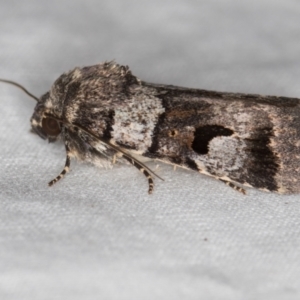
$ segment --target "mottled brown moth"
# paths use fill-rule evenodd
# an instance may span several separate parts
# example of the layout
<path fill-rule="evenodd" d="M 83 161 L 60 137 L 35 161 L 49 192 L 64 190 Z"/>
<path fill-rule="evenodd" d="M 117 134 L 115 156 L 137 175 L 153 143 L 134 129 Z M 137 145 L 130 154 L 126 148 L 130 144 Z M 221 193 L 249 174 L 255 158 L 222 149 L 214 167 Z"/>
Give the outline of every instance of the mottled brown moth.
<path fill-rule="evenodd" d="M 119 65 L 113 62 L 106 62 L 98 65 L 74 69 L 61 75 L 54 83 L 49 91 L 38 99 L 21 86 L 13 82 L 5 80 L 0 81 L 17 85 L 37 101 L 31 120 L 32 131 L 50 142 L 62 139 L 65 145 L 66 153 L 65 167 L 57 177 L 49 182 L 50 187 L 69 171 L 71 157 L 92 163 L 98 166 L 111 167 L 115 161 L 127 161 L 136 167 L 147 177 L 149 185 L 149 194 L 153 191 L 153 173 L 138 157 L 142 156 L 196 171 L 216 178 L 239 191 L 246 192 L 239 185 L 285 194 L 300 193 L 300 181 L 298 177 L 300 166 L 300 99 L 295 98 L 219 92 L 148 83 L 140 80 L 132 74 L 128 67 Z"/>

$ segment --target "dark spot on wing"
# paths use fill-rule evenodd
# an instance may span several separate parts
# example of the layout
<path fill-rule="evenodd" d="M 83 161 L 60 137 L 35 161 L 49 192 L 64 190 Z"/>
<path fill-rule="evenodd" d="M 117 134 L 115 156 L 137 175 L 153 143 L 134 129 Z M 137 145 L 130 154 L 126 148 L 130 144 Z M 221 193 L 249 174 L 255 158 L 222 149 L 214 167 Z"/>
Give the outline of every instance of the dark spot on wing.
<path fill-rule="evenodd" d="M 248 153 L 246 164 L 248 172 L 248 176 L 244 180 L 249 183 L 253 186 L 257 188 L 265 188 L 271 191 L 276 191 L 278 188 L 275 177 L 278 172 L 279 168 L 279 162 L 276 153 L 273 153 L 269 146 L 271 137 L 273 137 L 273 131 L 271 127 L 270 128 L 266 127 L 267 128 L 260 128 L 252 133 L 251 137 L 246 139 L 245 140 L 247 146 L 246 150 Z"/>
<path fill-rule="evenodd" d="M 113 126 L 114 124 L 114 120 L 115 112 L 114 110 L 110 110 L 108 113 L 107 117 L 103 119 L 106 121 L 106 128 L 103 132 L 103 137 L 107 139 L 110 139 L 112 137 L 111 133 L 113 130 L 112 124 Z"/>
<path fill-rule="evenodd" d="M 185 163 L 187 166 L 188 167 L 193 170 L 198 171 L 199 171 L 199 169 L 197 165 L 194 160 L 191 159 L 187 157 L 185 161 Z"/>
<path fill-rule="evenodd" d="M 218 125 L 207 125 L 196 128 L 196 129 L 194 133 L 194 139 L 192 143 L 192 149 L 199 154 L 203 155 L 207 154 L 209 149 L 208 148 L 209 142 L 214 138 L 218 136 L 230 136 L 234 133 L 233 132 L 232 130 Z"/>

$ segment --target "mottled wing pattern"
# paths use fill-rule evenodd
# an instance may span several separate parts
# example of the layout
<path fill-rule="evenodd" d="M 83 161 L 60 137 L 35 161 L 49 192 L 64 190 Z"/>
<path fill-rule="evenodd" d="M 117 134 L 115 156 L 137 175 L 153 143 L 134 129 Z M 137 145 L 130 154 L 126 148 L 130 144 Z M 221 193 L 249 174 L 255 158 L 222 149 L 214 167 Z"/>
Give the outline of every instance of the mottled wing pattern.
<path fill-rule="evenodd" d="M 231 181 L 260 189 L 282 193 L 291 193 L 300 192 L 300 185 L 297 181 L 300 167 L 300 117 L 300 107 L 298 99 L 279 97 L 222 93 L 200 90 L 183 89 L 178 87 L 153 85 L 157 97 L 161 99 L 165 112 L 160 115 L 153 134 L 152 145 L 144 155 L 189 168 L 225 181 Z M 144 83 L 148 88 L 151 84 Z"/>
<path fill-rule="evenodd" d="M 141 81 L 131 73 L 128 67 L 121 66 L 113 62 L 109 62 L 89 67 L 77 68 L 60 76 L 53 85 L 50 91 L 40 98 L 31 119 L 32 129 L 43 138 L 54 141 L 61 136 L 66 145 L 67 157 L 65 167 L 61 173 L 53 182 L 59 180 L 68 170 L 71 156 L 101 166 L 110 167 L 115 157 L 124 157 L 148 177 L 149 191 L 154 187 L 150 172 L 147 167 L 126 153 L 156 159 L 200 172 L 216 178 L 233 187 L 236 183 L 268 191 L 283 193 L 300 193 L 299 171 L 300 167 L 300 100 L 295 98 L 226 93 L 152 84 Z M 61 123 L 60 134 L 49 135 L 49 128 L 45 131 L 44 120 L 46 114 Z"/>

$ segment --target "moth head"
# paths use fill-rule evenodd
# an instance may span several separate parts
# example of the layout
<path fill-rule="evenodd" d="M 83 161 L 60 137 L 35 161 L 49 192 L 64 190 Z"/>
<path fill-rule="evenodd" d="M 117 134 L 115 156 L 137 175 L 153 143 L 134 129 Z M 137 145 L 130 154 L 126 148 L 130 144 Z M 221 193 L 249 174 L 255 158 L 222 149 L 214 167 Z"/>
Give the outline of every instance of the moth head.
<path fill-rule="evenodd" d="M 4 79 L 0 79 L 0 83 L 1 82 L 13 85 L 20 89 L 37 102 L 34 112 L 33 116 L 31 118 L 32 131 L 36 133 L 44 139 L 48 139 L 50 143 L 51 142 L 55 141 L 59 136 L 61 132 L 61 127 L 58 121 L 55 120 L 48 117 L 44 117 L 46 113 L 50 113 L 49 109 L 46 108 L 46 102 L 49 97 L 49 92 L 43 95 L 40 99 L 32 94 L 20 84 L 13 81 Z"/>
<path fill-rule="evenodd" d="M 50 142 L 55 142 L 59 137 L 61 133 L 62 128 L 58 121 L 52 118 L 45 116 L 45 113 L 51 113 L 47 107 L 46 108 L 46 103 L 49 97 L 49 92 L 48 92 L 41 97 L 36 105 L 35 109 L 30 121 L 31 123 L 32 128 L 32 132 L 38 134 L 41 138 L 46 139 Z"/>

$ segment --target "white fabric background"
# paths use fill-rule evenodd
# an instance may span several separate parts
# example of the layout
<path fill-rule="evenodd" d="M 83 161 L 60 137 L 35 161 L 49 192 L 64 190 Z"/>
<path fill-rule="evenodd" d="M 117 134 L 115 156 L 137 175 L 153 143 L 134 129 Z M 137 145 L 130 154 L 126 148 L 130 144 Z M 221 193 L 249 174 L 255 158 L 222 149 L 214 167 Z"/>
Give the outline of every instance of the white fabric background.
<path fill-rule="evenodd" d="M 215 180 L 190 171 L 178 169 L 174 172 L 171 166 L 159 164 L 158 172 L 166 181 L 155 180 L 155 192 L 150 197 L 147 193 L 147 182 L 135 168 L 125 165 L 118 166 L 112 170 L 97 169 L 89 165 L 72 162 L 72 171 L 64 180 L 50 189 L 46 183 L 60 172 L 65 160 L 63 144 L 49 144 L 29 132 L 29 122 L 35 103 L 23 93 L 11 86 L 0 84 L 0 137 L 1 150 L 0 187 L 0 299 L 185 299 L 300 299 L 300 244 L 299 195 L 283 196 L 251 190 L 244 196 Z M 142 1 L 79 1 L 8 1 L 0 0 L 0 77 L 18 81 L 38 96 L 48 90 L 55 79 L 63 72 L 77 66 L 90 65 L 113 59 L 120 63 L 129 65 L 135 75 L 147 81 L 216 90 L 294 96 L 300 96 L 300 2 L 291 0 L 213 1 L 160 0 Z M 148 166 L 155 168 L 158 163 L 150 162 Z"/>

